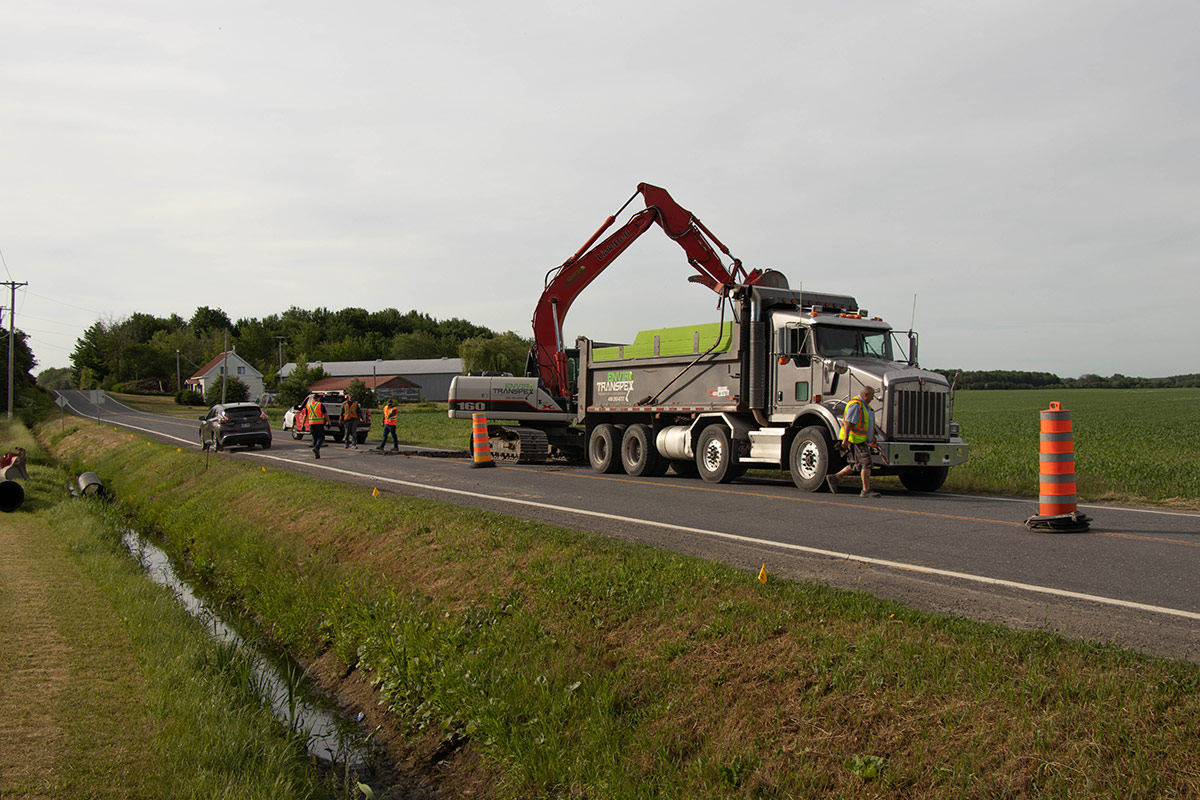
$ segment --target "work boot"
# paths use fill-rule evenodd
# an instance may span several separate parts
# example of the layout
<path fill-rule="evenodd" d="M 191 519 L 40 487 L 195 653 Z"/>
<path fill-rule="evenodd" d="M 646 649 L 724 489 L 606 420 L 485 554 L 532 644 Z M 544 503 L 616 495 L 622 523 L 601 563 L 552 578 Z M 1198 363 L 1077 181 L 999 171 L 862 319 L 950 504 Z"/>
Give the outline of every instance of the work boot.
<path fill-rule="evenodd" d="M 828 475 L 825 480 L 830 492 L 834 494 L 838 494 L 838 483 L 836 475 Z"/>
<path fill-rule="evenodd" d="M 881 497 L 881 494 L 875 491 L 867 489 L 869 490 L 863 490 L 860 494 L 861 497 L 876 498 Z"/>
<path fill-rule="evenodd" d="M 314 458 L 319 460 L 320 458 L 320 453 L 319 449 L 315 449 L 313 450 L 314 456 Z"/>

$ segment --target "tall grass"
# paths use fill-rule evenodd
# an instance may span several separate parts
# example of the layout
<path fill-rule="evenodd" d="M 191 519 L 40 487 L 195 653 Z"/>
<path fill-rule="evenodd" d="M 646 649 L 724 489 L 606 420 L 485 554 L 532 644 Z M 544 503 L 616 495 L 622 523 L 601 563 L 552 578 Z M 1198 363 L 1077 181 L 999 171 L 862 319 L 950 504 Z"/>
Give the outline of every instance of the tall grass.
<path fill-rule="evenodd" d="M 66 651 L 22 653 L 20 661 L 27 669 L 9 673 L 7 662 L 0 671 L 9 689 L 42 670 L 58 677 L 57 701 L 37 710 L 24 732 L 3 742 L 7 757 L 21 750 L 39 730 L 58 730 L 58 746 L 38 746 L 24 757 L 49 762 L 49 781 L 35 786 L 10 784 L 0 773 L 0 796 L 163 798 L 323 798 L 336 796 L 331 779 L 321 774 L 254 693 L 243 657 L 211 639 L 169 591 L 148 581 L 120 543 L 121 531 L 108 510 L 90 500 L 70 500 L 65 491 L 69 475 L 48 463 L 37 446 L 14 429 L 6 429 L 3 444 L 20 443 L 32 452 L 23 510 L 0 524 L 19 522 L 36 530 L 38 557 L 28 568 L 52 576 L 37 622 L 59 629 Z M 0 619 L 0 636 L 10 643 L 23 633 L 8 618 Z"/>

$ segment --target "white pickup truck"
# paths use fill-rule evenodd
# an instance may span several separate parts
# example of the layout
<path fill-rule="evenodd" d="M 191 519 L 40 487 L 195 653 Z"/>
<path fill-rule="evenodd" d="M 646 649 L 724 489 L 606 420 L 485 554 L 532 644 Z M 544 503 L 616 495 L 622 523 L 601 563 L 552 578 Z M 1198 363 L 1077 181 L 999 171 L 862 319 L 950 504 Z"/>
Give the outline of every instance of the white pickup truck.
<path fill-rule="evenodd" d="M 342 405 L 347 398 L 342 392 L 319 392 L 326 415 L 326 436 L 336 442 L 343 442 L 346 434 L 342 418 Z M 293 439 L 301 440 L 308 431 L 308 423 L 306 405 L 315 396 L 311 393 L 299 404 L 287 410 L 284 415 L 282 429 L 291 433 Z M 364 444 L 368 438 L 370 425 L 370 413 L 368 409 L 361 408 L 356 438 L 358 444 Z"/>

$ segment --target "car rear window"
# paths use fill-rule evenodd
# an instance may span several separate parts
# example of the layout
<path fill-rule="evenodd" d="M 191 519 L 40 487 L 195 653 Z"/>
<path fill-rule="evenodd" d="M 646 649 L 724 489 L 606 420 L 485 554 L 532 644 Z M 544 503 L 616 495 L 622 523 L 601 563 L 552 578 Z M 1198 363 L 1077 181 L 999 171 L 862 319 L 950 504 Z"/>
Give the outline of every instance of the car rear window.
<path fill-rule="evenodd" d="M 257 407 L 235 407 L 226 409 L 226 416 L 232 419 L 258 418 L 262 411 Z"/>

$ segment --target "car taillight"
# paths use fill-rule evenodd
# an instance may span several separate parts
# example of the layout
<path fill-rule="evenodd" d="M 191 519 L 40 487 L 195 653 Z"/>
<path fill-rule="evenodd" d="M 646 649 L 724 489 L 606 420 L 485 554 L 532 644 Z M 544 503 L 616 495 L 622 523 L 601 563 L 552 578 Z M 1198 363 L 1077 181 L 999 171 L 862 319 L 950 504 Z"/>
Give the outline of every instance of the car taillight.
<path fill-rule="evenodd" d="M 260 410 L 259 419 L 263 421 L 267 421 L 268 417 L 266 413 Z"/>
<path fill-rule="evenodd" d="M 222 414 L 217 417 L 217 422 L 223 424 L 229 422 L 228 415 Z"/>

